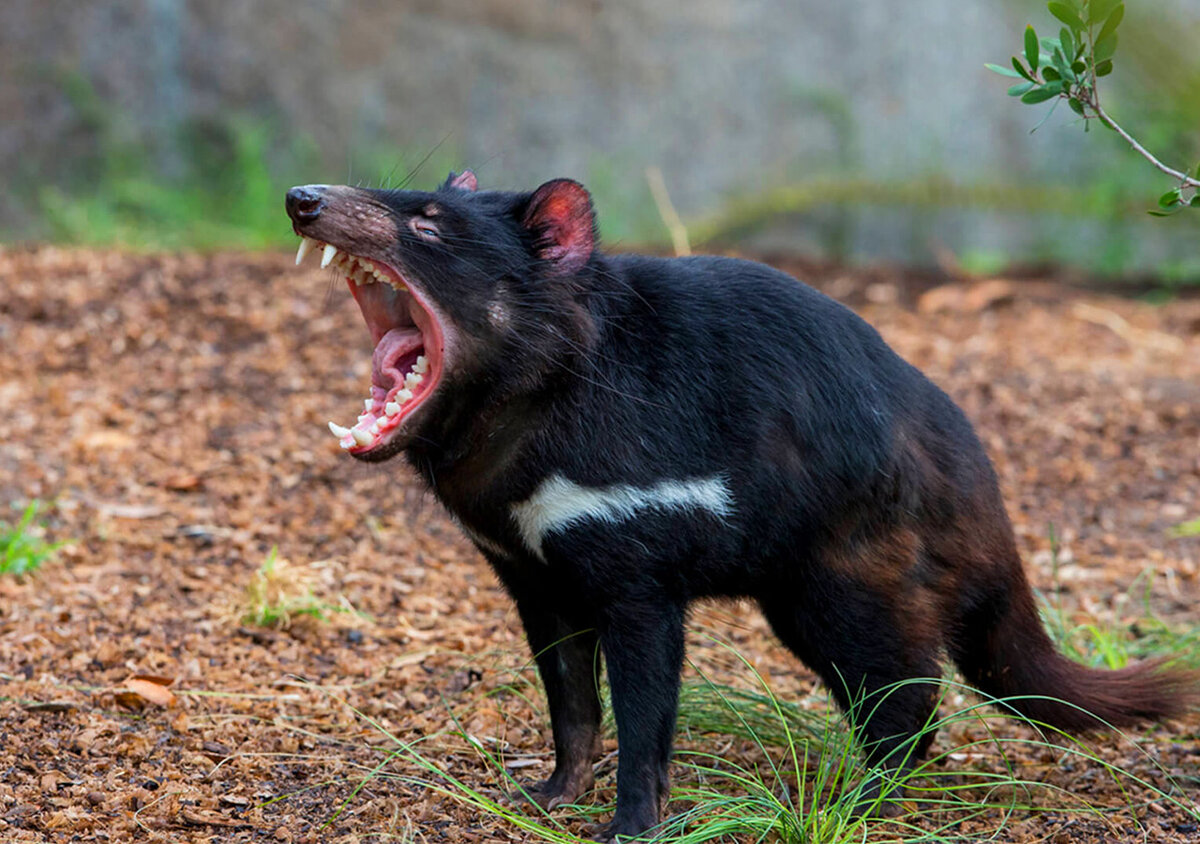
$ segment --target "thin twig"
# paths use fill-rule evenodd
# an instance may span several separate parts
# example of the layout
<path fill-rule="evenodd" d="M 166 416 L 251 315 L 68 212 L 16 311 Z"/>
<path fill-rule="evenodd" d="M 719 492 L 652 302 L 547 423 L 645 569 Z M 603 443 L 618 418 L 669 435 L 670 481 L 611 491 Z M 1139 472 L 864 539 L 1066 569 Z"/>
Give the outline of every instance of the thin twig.
<path fill-rule="evenodd" d="M 670 199 L 661 169 L 655 166 L 646 167 L 645 175 L 654 200 L 660 215 L 671 236 L 674 249 L 676 256 L 687 256 L 691 254 L 690 245 L 686 228 L 675 209 Z"/>
<path fill-rule="evenodd" d="M 1139 154 L 1147 160 L 1160 171 L 1180 181 L 1182 185 L 1200 189 L 1200 180 L 1195 179 L 1162 163 L 1151 153 L 1112 119 L 1099 104 L 1098 97 L 1090 96 L 1087 105 L 1092 109 L 1103 124 L 1114 131 L 1129 144 Z"/>

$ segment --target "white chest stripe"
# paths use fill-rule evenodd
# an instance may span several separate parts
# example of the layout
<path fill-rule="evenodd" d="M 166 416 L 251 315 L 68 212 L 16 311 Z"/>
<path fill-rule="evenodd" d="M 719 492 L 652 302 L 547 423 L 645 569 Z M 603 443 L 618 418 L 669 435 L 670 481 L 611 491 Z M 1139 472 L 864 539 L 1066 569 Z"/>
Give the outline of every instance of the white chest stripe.
<path fill-rule="evenodd" d="M 724 519 L 734 512 L 733 499 L 725 480 L 720 477 L 680 481 L 663 481 L 646 488 L 620 484 L 597 488 L 580 486 L 559 475 L 553 475 L 542 482 L 530 499 L 512 506 L 512 514 L 524 542 L 533 553 L 544 559 L 542 545 L 546 536 L 584 520 L 597 520 L 615 524 L 633 518 L 641 511 L 704 509 Z"/>

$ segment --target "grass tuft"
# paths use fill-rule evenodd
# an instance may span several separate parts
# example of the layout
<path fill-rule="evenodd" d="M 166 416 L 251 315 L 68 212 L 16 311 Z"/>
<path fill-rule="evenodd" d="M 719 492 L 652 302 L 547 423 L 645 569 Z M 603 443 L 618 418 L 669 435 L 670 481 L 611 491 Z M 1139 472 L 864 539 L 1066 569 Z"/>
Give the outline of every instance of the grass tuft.
<path fill-rule="evenodd" d="M 356 612 L 348 603 L 333 603 L 319 598 L 314 591 L 316 572 L 292 564 L 277 555 L 277 548 L 273 547 L 246 587 L 238 615 L 243 624 L 265 627 L 286 628 L 297 618 L 308 618 L 318 622 L 326 622 L 335 614 Z"/>
<path fill-rule="evenodd" d="M 1170 531 L 1170 535 L 1177 538 L 1195 537 L 1200 535 L 1200 517 L 1180 524 L 1173 527 Z"/>
<path fill-rule="evenodd" d="M 9 528 L 7 522 L 0 521 L 0 574 L 20 576 L 34 572 L 65 543 L 49 543 L 44 540 L 45 524 L 36 520 L 42 502 L 35 499 L 28 504 L 16 524 Z"/>

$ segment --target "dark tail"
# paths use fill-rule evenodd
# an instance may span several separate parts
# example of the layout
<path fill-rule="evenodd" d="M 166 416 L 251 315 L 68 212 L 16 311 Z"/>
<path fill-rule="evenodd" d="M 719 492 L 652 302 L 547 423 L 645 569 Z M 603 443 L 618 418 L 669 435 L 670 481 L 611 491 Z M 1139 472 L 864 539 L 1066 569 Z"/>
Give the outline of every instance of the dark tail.
<path fill-rule="evenodd" d="M 996 698 L 1019 698 L 1005 703 L 1033 721 L 1074 732 L 1159 720 L 1183 714 L 1200 700 L 1200 673 L 1166 667 L 1161 660 L 1136 664 L 1117 670 L 1097 670 L 1075 663 L 1058 653 L 1043 627 L 1014 548 L 1011 566 L 987 590 L 971 596 L 963 595 L 948 644 L 952 656 L 970 683 Z"/>

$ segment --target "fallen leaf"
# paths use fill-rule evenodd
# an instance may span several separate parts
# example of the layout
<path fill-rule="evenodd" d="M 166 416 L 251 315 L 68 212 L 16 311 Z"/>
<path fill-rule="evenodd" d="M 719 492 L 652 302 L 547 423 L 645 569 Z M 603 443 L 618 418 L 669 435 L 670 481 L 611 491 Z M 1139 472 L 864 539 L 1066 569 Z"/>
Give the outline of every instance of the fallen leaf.
<path fill-rule="evenodd" d="M 176 696 L 166 687 L 174 680 L 146 675 L 137 675 L 125 682 L 126 690 L 149 702 L 164 707 L 170 707 L 176 704 Z"/>
<path fill-rule="evenodd" d="M 190 491 L 198 489 L 202 484 L 202 480 L 199 476 L 192 474 L 181 474 L 169 477 L 164 481 L 163 485 L 166 489 L 174 491 Z"/>

